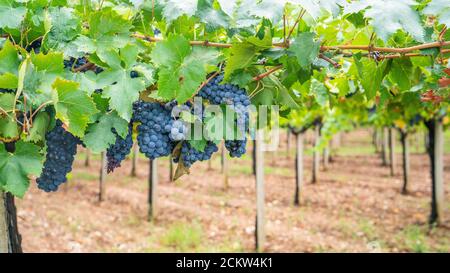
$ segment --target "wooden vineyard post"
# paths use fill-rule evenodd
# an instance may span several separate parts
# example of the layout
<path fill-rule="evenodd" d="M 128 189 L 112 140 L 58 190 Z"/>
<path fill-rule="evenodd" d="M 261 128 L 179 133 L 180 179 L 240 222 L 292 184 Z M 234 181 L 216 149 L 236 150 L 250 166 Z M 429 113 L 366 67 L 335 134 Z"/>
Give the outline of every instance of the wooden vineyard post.
<path fill-rule="evenodd" d="M 86 149 L 86 151 L 85 164 L 84 162 L 85 167 L 89 167 L 90 165 L 90 159 L 91 153 L 89 149 Z"/>
<path fill-rule="evenodd" d="M 323 162 L 324 170 L 327 170 L 329 166 L 330 158 L 330 150 L 328 145 L 324 148 L 323 155 Z"/>
<path fill-rule="evenodd" d="M 252 148 L 252 171 L 253 175 L 256 175 L 256 139 L 252 140 L 253 145 Z"/>
<path fill-rule="evenodd" d="M 136 177 L 137 175 L 137 166 L 138 162 L 139 148 L 137 144 L 138 143 L 134 143 L 134 144 L 132 148 L 132 162 L 131 175 L 132 177 Z"/>
<path fill-rule="evenodd" d="M 382 159 L 382 164 L 383 166 L 387 166 L 389 161 L 388 159 L 388 155 L 389 137 L 388 129 L 387 127 L 383 127 L 382 140 L 382 151 L 381 155 Z"/>
<path fill-rule="evenodd" d="M 149 161 L 149 182 L 148 201 L 149 205 L 148 210 L 148 221 L 152 221 L 155 220 L 157 213 L 157 196 L 158 176 L 157 163 L 157 159 L 154 159 Z"/>
<path fill-rule="evenodd" d="M 320 158 L 320 153 L 317 148 L 319 143 L 320 143 L 320 126 L 317 125 L 315 128 L 314 142 L 313 161 L 312 184 L 313 183 L 317 183 L 317 182 L 319 178 Z"/>
<path fill-rule="evenodd" d="M 443 177 L 444 173 L 443 157 L 444 143 L 444 138 L 443 125 L 442 120 L 434 119 L 435 120 L 426 121 L 425 123 L 428 129 L 428 142 L 428 153 L 430 158 L 431 166 L 432 190 L 431 213 L 430 212 L 429 223 L 432 224 L 440 224 L 442 221 L 442 217 L 444 202 L 444 181 Z"/>
<path fill-rule="evenodd" d="M 256 197 L 256 215 L 255 238 L 255 248 L 258 253 L 264 250 L 265 236 L 265 211 L 264 207 L 265 205 L 264 176 L 264 153 L 262 147 L 264 140 L 264 130 L 259 129 L 256 134 Z"/>
<path fill-rule="evenodd" d="M 98 201 L 101 202 L 104 200 L 105 188 L 105 183 L 107 172 L 107 158 L 105 152 L 102 152 L 101 155 L 101 164 L 99 180 L 99 186 Z"/>
<path fill-rule="evenodd" d="M 213 159 L 213 155 L 209 161 L 208 159 L 208 165 L 207 170 L 209 171 L 213 170 L 212 163 Z"/>
<path fill-rule="evenodd" d="M 168 160 L 169 158 L 169 181 L 172 182 L 174 181 L 174 165 L 172 155 L 169 155 Z"/>
<path fill-rule="evenodd" d="M 287 158 L 290 159 L 290 155 L 291 139 L 291 132 L 290 128 L 287 128 L 287 143 L 286 150 Z"/>
<path fill-rule="evenodd" d="M 228 166 L 227 151 L 224 144 L 225 143 L 222 143 L 221 156 L 221 162 L 222 168 L 223 180 L 224 190 L 228 190 L 229 186 Z"/>
<path fill-rule="evenodd" d="M 18 230 L 16 209 L 14 201 L 14 195 L 0 191 L 0 253 L 22 253 L 21 241 L 21 237 Z"/>
<path fill-rule="evenodd" d="M 396 140 L 395 136 L 395 132 L 393 128 L 390 128 L 389 131 L 389 144 L 390 150 L 389 148 L 390 156 L 390 174 L 391 176 L 395 176 L 396 172 L 395 148 Z"/>
<path fill-rule="evenodd" d="M 22 253 L 21 241 L 21 237 L 18 230 L 17 219 L 17 213 L 13 195 L 11 193 L 7 193 L 0 190 L 0 253 Z M 11 153 L 15 152 L 15 143 L 5 143 L 5 148 L 7 152 Z"/>
<path fill-rule="evenodd" d="M 410 158 L 408 138 L 408 133 L 404 131 L 401 131 L 402 154 L 403 162 L 403 179 L 402 194 L 407 194 L 409 190 L 409 181 L 410 175 L 409 177 L 410 169 Z"/>
<path fill-rule="evenodd" d="M 298 206 L 300 205 L 301 189 L 302 191 L 303 173 L 304 169 L 303 168 L 303 162 L 304 140 L 304 135 L 303 133 L 300 133 L 296 134 L 296 183 L 295 188 L 294 205 Z"/>

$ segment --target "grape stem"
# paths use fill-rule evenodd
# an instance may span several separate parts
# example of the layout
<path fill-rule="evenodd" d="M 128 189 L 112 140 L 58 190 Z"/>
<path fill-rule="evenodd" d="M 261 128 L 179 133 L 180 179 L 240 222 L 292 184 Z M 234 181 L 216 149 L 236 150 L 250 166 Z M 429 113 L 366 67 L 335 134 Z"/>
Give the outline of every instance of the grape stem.
<path fill-rule="evenodd" d="M 200 85 L 194 94 L 196 94 L 205 86 L 214 78 L 218 75 L 219 75 L 220 71 L 221 70 L 217 71 L 212 75 Z"/>
<path fill-rule="evenodd" d="M 332 65 L 334 66 L 332 67 L 339 68 L 340 68 L 340 64 L 328 57 L 321 53 L 319 54 L 319 58 L 320 58 L 326 61 Z"/>
<path fill-rule="evenodd" d="M 299 15 L 294 23 L 293 27 L 290 30 L 287 36 L 287 39 L 286 37 L 288 44 L 289 42 L 289 40 L 291 36 L 297 25 L 304 15 L 306 11 L 306 10 L 302 8 L 302 9 L 299 14 Z"/>
<path fill-rule="evenodd" d="M 253 80 L 254 81 L 259 81 L 273 73 L 279 70 L 284 66 L 281 65 L 279 65 L 269 70 L 268 71 L 254 77 Z"/>

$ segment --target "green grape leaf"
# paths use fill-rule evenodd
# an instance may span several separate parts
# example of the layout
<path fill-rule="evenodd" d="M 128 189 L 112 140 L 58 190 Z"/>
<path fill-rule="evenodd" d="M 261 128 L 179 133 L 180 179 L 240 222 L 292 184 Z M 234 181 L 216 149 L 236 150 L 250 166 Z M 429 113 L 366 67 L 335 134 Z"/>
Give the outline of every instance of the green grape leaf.
<path fill-rule="evenodd" d="M 205 149 L 207 144 L 207 140 L 203 139 L 199 140 L 190 140 L 188 141 L 191 146 L 196 150 L 202 152 L 204 152 Z"/>
<path fill-rule="evenodd" d="M 0 76 L 0 88 L 7 89 L 16 89 L 18 86 L 18 80 L 17 76 L 11 73 L 8 72 Z"/>
<path fill-rule="evenodd" d="M 410 34 L 415 39 L 418 41 L 423 42 L 425 33 L 420 21 L 419 13 L 413 8 L 417 3 L 411 0 L 362 0 L 358 1 L 353 1 L 346 5 L 344 9 L 344 13 L 347 14 L 357 13 L 365 9 L 364 16 L 372 20 L 369 22 L 372 24 L 377 35 L 385 41 L 398 30 L 403 30 Z"/>
<path fill-rule="evenodd" d="M 0 51 L 0 88 L 9 89 L 16 89 L 18 86 L 18 80 L 17 75 L 20 62 L 18 53 L 16 49 L 12 43 L 7 39 L 3 46 L 3 47 Z"/>
<path fill-rule="evenodd" d="M 391 66 L 389 74 L 389 79 L 398 86 L 401 90 L 405 91 L 410 89 L 411 87 L 411 80 L 413 69 L 412 63 L 411 62 L 409 58 L 400 58 L 398 59 L 394 59 Z"/>
<path fill-rule="evenodd" d="M 291 52 L 297 57 L 297 60 L 301 67 L 305 69 L 309 69 L 313 61 L 318 57 L 320 49 L 320 42 L 314 40 L 315 34 L 308 32 L 300 33 L 296 38 L 289 50 Z"/>
<path fill-rule="evenodd" d="M 198 9 L 196 14 L 200 19 L 203 22 L 207 24 L 207 27 L 214 29 L 222 27 L 224 28 L 228 27 L 229 23 L 229 19 L 227 15 L 221 10 L 214 9 L 212 1 L 204 0 L 198 0 Z"/>
<path fill-rule="evenodd" d="M 81 23 L 79 17 L 75 14 L 73 9 L 64 7 L 51 7 L 48 12 L 48 21 L 47 30 L 48 32 L 45 37 L 44 42 L 48 47 L 56 50 L 60 50 L 65 52 L 69 56 L 74 55 L 69 52 L 69 50 L 72 50 L 69 43 L 77 37 L 81 30 Z"/>
<path fill-rule="evenodd" d="M 316 101 L 319 105 L 323 107 L 327 105 L 329 101 L 329 97 L 328 90 L 325 85 L 321 82 L 315 79 L 312 79 L 310 89 L 311 87 L 311 91 L 314 96 Z"/>
<path fill-rule="evenodd" d="M 233 73 L 237 70 L 246 68 L 252 64 L 253 60 L 257 53 L 267 49 L 271 48 L 272 44 L 272 37 L 270 33 L 270 29 L 266 28 L 264 38 L 259 40 L 257 37 L 250 37 L 243 41 L 237 42 L 233 42 L 233 46 L 231 47 L 230 54 L 224 73 L 224 80 L 228 81 Z"/>
<path fill-rule="evenodd" d="M 0 145 L 0 190 L 12 193 L 15 196 L 22 198 L 29 187 L 29 175 L 34 175 L 38 176 L 41 172 L 43 166 L 42 162 L 44 157 L 40 153 L 40 148 L 33 144 L 20 141 L 15 144 L 15 153 L 8 153 L 5 149 L 4 145 Z"/>
<path fill-rule="evenodd" d="M 33 120 L 33 124 L 27 136 L 27 141 L 30 142 L 34 142 L 36 143 L 45 140 L 45 136 L 47 132 L 47 129 L 50 123 L 50 119 L 49 115 L 45 112 L 39 112 Z"/>
<path fill-rule="evenodd" d="M 432 0 L 425 8 L 422 13 L 433 16 L 437 16 L 440 24 L 444 24 L 448 27 L 450 27 L 450 5 L 448 1 L 449 0 Z"/>
<path fill-rule="evenodd" d="M 100 78 L 109 80 L 111 83 L 103 88 L 103 97 L 110 99 L 110 107 L 118 112 L 119 116 L 128 121 L 131 119 L 132 113 L 132 104 L 139 99 L 139 93 L 145 89 L 145 84 L 143 80 L 139 78 L 131 78 L 128 70 L 122 69 L 114 70 L 102 72 Z"/>
<path fill-rule="evenodd" d="M 64 58 L 62 53 L 55 52 L 51 52 L 47 54 L 40 53 L 36 55 L 32 55 L 31 59 L 37 71 L 43 71 L 51 73 L 63 73 L 64 71 Z"/>
<path fill-rule="evenodd" d="M 183 37 L 179 35 L 174 35 L 169 37 L 166 41 L 159 42 L 152 52 L 152 58 L 154 63 L 159 67 L 158 92 L 158 96 L 168 100 L 176 99 L 179 103 L 183 103 L 193 96 L 199 86 L 205 79 L 207 73 L 206 66 L 211 64 L 215 64 L 218 56 L 216 50 L 208 48 L 197 47 L 193 49 L 190 46 L 188 41 Z"/>
<path fill-rule="evenodd" d="M 0 93 L 0 140 L 10 140 L 17 139 L 19 136 L 20 127 L 12 117 L 12 112 L 14 108 L 15 95 L 11 93 Z M 7 116 L 4 111 L 8 113 Z"/>
<path fill-rule="evenodd" d="M 168 24 L 169 24 L 173 21 L 179 17 L 183 15 L 192 16 L 196 13 L 197 9 L 197 4 L 198 0 L 185 0 L 181 1 L 177 0 L 165 0 L 164 2 L 163 13 L 164 19 L 165 17 Z"/>
<path fill-rule="evenodd" d="M 358 56 L 354 56 L 355 63 L 358 73 L 360 81 L 365 91 L 365 94 L 368 99 L 374 98 L 377 92 L 380 88 L 382 80 L 386 74 L 387 63 L 388 62 L 384 61 L 378 64 L 374 61 L 369 59 L 361 60 Z"/>
<path fill-rule="evenodd" d="M 117 13 L 114 9 L 110 8 L 105 8 L 90 14 L 89 23 L 89 33 L 90 37 L 96 39 L 100 39 L 104 37 L 117 35 L 120 34 L 129 34 L 131 26 L 131 22 L 124 17 Z"/>
<path fill-rule="evenodd" d="M 104 151 L 109 148 L 109 146 L 115 143 L 116 137 L 112 130 L 114 128 L 120 137 L 125 138 L 128 133 L 128 122 L 120 117 L 114 112 L 101 116 L 98 122 L 93 124 L 89 125 L 88 129 L 83 141 L 87 148 L 91 150 L 96 153 Z"/>
<path fill-rule="evenodd" d="M 16 1 L 10 0 L 0 0 L 0 28 L 5 28 L 18 29 L 23 21 L 27 11 L 25 7 L 16 5 Z"/>
<path fill-rule="evenodd" d="M 328 12 L 335 16 L 337 16 L 341 10 L 341 6 L 345 6 L 343 5 L 346 4 L 346 0 L 295 0 L 291 2 L 294 2 L 302 6 L 307 12 L 312 17 L 316 20 L 320 17 L 326 12 Z"/>
<path fill-rule="evenodd" d="M 79 89 L 79 85 L 77 82 L 65 80 L 58 77 L 53 84 L 53 101 L 56 112 L 56 117 L 68 126 L 68 131 L 74 135 L 79 137 L 83 137 L 90 117 L 98 112 L 92 99 L 84 92 Z"/>
<path fill-rule="evenodd" d="M 116 110 L 120 117 L 128 121 L 131 119 L 132 113 L 132 104 L 139 99 L 139 93 L 145 89 L 146 83 L 142 77 L 135 78 L 131 78 L 130 73 L 136 63 L 138 52 L 136 46 L 128 44 L 118 52 L 116 51 L 108 51 L 109 53 L 105 55 L 101 55 L 102 60 L 111 68 L 99 74 L 97 78 L 97 89 L 103 89 L 103 97 L 109 99 L 111 109 Z"/>

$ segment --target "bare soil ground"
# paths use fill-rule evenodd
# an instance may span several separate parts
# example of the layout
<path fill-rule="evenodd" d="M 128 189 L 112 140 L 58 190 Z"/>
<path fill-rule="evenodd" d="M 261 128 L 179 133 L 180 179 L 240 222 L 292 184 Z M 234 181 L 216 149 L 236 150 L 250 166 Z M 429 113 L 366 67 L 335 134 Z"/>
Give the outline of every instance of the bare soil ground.
<path fill-rule="evenodd" d="M 146 221 L 147 209 L 148 161 L 140 158 L 137 177 L 130 177 L 131 160 L 125 161 L 122 167 L 107 177 L 106 200 L 100 204 L 97 200 L 99 165 L 98 156 L 92 158 L 90 167 L 84 167 L 84 153 L 79 155 L 69 182 L 56 193 L 49 194 L 39 191 L 33 183 L 31 190 L 22 200 L 17 200 L 20 232 L 23 238 L 23 247 L 25 252 L 156 252 L 189 251 L 213 252 L 220 251 L 253 251 L 254 245 L 255 201 L 255 184 L 251 169 L 250 151 L 243 159 L 230 159 L 229 188 L 224 190 L 223 176 L 220 171 L 220 154 L 215 157 L 210 171 L 207 163 L 199 163 L 192 168 L 191 175 L 183 177 L 178 182 L 169 182 L 168 158 L 159 160 L 159 182 L 156 220 L 150 223 Z M 379 156 L 374 153 L 368 131 L 362 130 L 344 135 L 342 146 L 327 169 L 320 172 L 320 182 L 311 185 L 311 156 L 308 152 L 305 161 L 305 179 L 300 208 L 293 205 L 295 176 L 293 152 L 295 147 L 293 140 L 289 158 L 287 157 L 285 135 L 282 139 L 278 153 L 266 153 L 266 237 L 265 252 L 367 252 L 371 251 L 392 252 L 450 252 L 450 153 L 445 156 L 445 207 L 442 226 L 431 228 L 426 224 L 430 208 L 430 194 L 429 159 L 422 151 L 411 155 L 411 193 L 405 196 L 400 194 L 402 182 L 401 169 L 400 145 L 397 145 L 397 175 L 391 178 L 388 167 L 383 167 Z"/>

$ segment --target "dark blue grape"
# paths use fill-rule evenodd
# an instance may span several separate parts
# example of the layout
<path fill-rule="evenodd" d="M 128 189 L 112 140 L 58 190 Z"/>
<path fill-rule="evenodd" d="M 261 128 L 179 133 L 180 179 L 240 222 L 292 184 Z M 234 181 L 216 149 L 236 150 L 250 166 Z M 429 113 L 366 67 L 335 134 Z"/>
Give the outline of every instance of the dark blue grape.
<path fill-rule="evenodd" d="M 35 51 L 33 52 L 37 54 L 39 54 L 40 53 L 42 44 L 41 39 L 40 39 L 33 41 L 31 44 L 26 47 L 27 52 Z"/>
<path fill-rule="evenodd" d="M 72 166 L 77 150 L 77 144 L 81 144 L 80 140 L 64 129 L 61 121 L 57 120 L 56 125 L 51 131 L 47 133 L 46 138 L 47 152 L 43 170 L 41 176 L 36 181 L 38 185 L 38 188 L 47 192 L 57 191 L 59 185 L 67 181 L 67 174 L 72 171 Z"/>
<path fill-rule="evenodd" d="M 138 72 L 134 71 L 132 71 L 131 70 L 130 75 L 131 78 L 135 78 L 139 77 L 139 76 Z"/>
<path fill-rule="evenodd" d="M 76 69 L 83 66 L 87 64 L 88 61 L 87 60 L 85 57 L 78 58 L 74 58 L 72 57 L 68 60 L 64 60 L 64 67 L 67 69 Z"/>
<path fill-rule="evenodd" d="M 169 134 L 170 139 L 174 141 L 178 141 L 185 140 L 188 132 L 187 126 L 181 120 L 178 120 L 174 121 L 171 128 L 170 135 Z"/>
<path fill-rule="evenodd" d="M 172 127 L 173 121 L 171 117 L 171 111 L 164 108 L 161 104 L 148 102 L 138 101 L 133 105 L 133 120 L 142 123 L 137 127 L 138 133 L 137 138 L 141 152 L 146 155 L 146 157 L 152 160 L 160 157 L 167 156 L 171 153 L 174 146 L 174 143 L 170 140 L 169 135 Z"/>
<path fill-rule="evenodd" d="M 221 74 L 211 80 L 202 88 L 198 94 L 202 98 L 207 100 L 212 104 L 220 105 L 221 104 L 229 105 L 236 114 L 237 118 L 235 123 L 238 133 L 233 139 L 227 139 L 225 142 L 225 146 L 232 157 L 241 157 L 246 151 L 246 139 L 245 135 L 248 131 L 249 125 L 249 111 L 248 107 L 251 103 L 245 89 L 241 89 L 237 85 L 229 84 L 221 84 L 223 78 L 223 74 Z"/>
<path fill-rule="evenodd" d="M 112 130 L 115 135 L 116 135 L 116 139 L 115 143 L 108 148 L 106 153 L 107 159 L 107 169 L 108 173 L 112 172 L 115 168 L 120 167 L 121 163 L 126 157 L 130 152 L 133 145 L 132 134 L 132 125 L 130 123 L 128 133 L 125 139 L 124 139 L 118 135 L 115 129 Z"/>
<path fill-rule="evenodd" d="M 208 142 L 203 152 L 200 151 L 196 149 L 189 144 L 189 142 L 183 142 L 180 155 L 181 156 L 177 158 L 174 158 L 174 162 L 177 163 L 180 161 L 180 157 L 182 158 L 182 161 L 185 167 L 189 168 L 193 164 L 198 161 L 205 161 L 210 159 L 213 153 L 217 152 L 218 148 L 216 144 L 212 142 L 208 141 Z"/>

